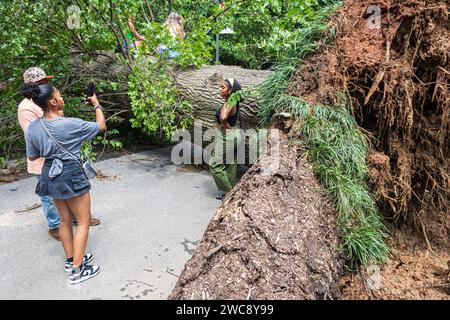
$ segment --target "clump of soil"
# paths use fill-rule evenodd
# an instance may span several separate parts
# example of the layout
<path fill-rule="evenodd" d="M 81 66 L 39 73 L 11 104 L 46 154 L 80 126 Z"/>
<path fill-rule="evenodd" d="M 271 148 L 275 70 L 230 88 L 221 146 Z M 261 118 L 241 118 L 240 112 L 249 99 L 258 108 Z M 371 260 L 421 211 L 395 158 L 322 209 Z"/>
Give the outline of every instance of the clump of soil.
<path fill-rule="evenodd" d="M 395 210 L 395 199 L 393 199 L 388 196 L 389 192 L 386 187 L 388 185 L 392 182 L 393 179 L 391 174 L 390 161 L 389 157 L 382 153 L 376 152 L 371 152 L 367 158 L 367 163 L 369 167 L 369 173 L 370 183 L 375 193 L 377 202 L 387 201 L 393 211 Z"/>
<path fill-rule="evenodd" d="M 106 174 L 102 171 L 101 170 L 97 170 L 97 174 L 96 179 L 100 181 L 113 180 L 117 180 L 119 177 L 116 175 L 111 176 Z"/>
<path fill-rule="evenodd" d="M 204 164 L 196 165 L 188 164 L 190 165 L 184 165 L 177 168 L 177 171 L 180 172 L 186 172 L 191 173 L 189 172 L 197 173 L 209 170 L 208 166 Z"/>
<path fill-rule="evenodd" d="M 336 27 L 336 41 L 331 45 L 324 45 L 302 63 L 290 82 L 289 92 L 313 104 L 333 105 L 336 101 L 336 91 L 341 90 L 346 93 L 358 124 L 372 139 L 372 152 L 368 158 L 372 186 L 376 192 L 379 204 L 388 219 L 399 225 L 410 224 L 428 245 L 449 248 L 450 213 L 450 98 L 450 27 L 448 1 L 440 0 L 419 0 L 407 1 L 397 0 L 373 1 L 350 0 L 339 10 L 330 27 Z M 381 11 L 380 28 L 373 28 L 375 20 L 369 10 L 369 6 L 377 6 Z"/>
<path fill-rule="evenodd" d="M 10 183 L 24 178 L 30 176 L 28 175 L 26 165 L 21 164 L 20 162 L 15 162 L 17 163 L 13 163 L 6 168 L 0 168 L 0 184 L 5 183 Z"/>
<path fill-rule="evenodd" d="M 339 249 L 339 240 L 334 220 L 334 211 L 321 195 L 320 187 L 304 154 L 295 147 L 288 144 L 287 135 L 281 131 L 279 148 L 280 162 L 278 170 L 270 171 L 270 166 L 276 164 L 270 155 L 275 154 L 276 146 L 272 145 L 268 156 L 261 157 L 253 167 L 248 170 L 239 183 L 228 195 L 209 225 L 193 256 L 185 266 L 170 299 L 336 299 L 339 295 L 338 281 L 343 272 L 343 259 Z"/>

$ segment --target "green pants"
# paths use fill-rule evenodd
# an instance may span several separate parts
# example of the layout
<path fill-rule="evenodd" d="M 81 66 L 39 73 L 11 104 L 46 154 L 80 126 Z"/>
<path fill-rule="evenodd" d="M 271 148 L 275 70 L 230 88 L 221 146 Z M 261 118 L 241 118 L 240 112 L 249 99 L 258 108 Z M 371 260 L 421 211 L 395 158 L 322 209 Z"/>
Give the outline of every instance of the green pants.
<path fill-rule="evenodd" d="M 217 138 L 209 163 L 209 167 L 219 191 L 228 192 L 236 185 L 237 171 L 236 151 L 238 146 L 241 142 L 240 128 L 234 128 L 227 130 L 220 130 L 220 133 Z M 225 155 L 229 153 L 228 157 Z"/>

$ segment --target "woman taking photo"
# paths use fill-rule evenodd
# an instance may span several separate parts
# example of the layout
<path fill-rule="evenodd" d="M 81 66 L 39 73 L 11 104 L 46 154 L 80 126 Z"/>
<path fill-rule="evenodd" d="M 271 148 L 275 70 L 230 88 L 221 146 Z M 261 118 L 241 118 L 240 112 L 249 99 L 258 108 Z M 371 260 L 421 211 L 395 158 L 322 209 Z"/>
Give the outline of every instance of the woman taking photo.
<path fill-rule="evenodd" d="M 239 102 L 232 106 L 228 106 L 228 101 L 232 93 L 239 91 L 241 87 L 235 79 L 231 78 L 223 81 L 220 90 L 220 96 L 227 100 L 220 109 L 216 111 L 216 116 L 217 127 L 220 131 L 209 162 L 209 167 L 219 191 L 216 199 L 221 200 L 225 197 L 226 193 L 230 191 L 236 184 L 237 169 L 236 152 L 237 147 L 241 142 L 240 129 L 236 127 L 240 107 Z M 231 155 L 226 157 L 227 152 Z"/>
<path fill-rule="evenodd" d="M 74 284 L 90 279 L 100 272 L 100 267 L 96 265 L 87 265 L 93 258 L 92 254 L 85 254 L 89 231 L 91 215 L 90 202 L 90 183 L 81 167 L 81 146 L 84 141 L 93 139 L 101 131 L 106 131 L 105 119 L 100 105 L 95 95 L 86 99 L 94 106 L 96 122 L 87 122 L 80 119 L 60 117 L 59 113 L 64 109 L 64 101 L 57 89 L 49 84 L 30 84 L 25 90 L 31 92 L 32 101 L 43 110 L 43 117 L 32 122 L 25 133 L 26 141 L 27 157 L 32 161 L 40 157 L 45 157 L 45 161 L 40 179 L 35 192 L 40 196 L 48 196 L 52 197 L 60 215 L 60 237 L 67 259 L 65 263 L 65 269 L 69 276 L 69 283 Z M 74 235 L 72 225 L 73 214 L 77 221 L 77 228 Z"/>

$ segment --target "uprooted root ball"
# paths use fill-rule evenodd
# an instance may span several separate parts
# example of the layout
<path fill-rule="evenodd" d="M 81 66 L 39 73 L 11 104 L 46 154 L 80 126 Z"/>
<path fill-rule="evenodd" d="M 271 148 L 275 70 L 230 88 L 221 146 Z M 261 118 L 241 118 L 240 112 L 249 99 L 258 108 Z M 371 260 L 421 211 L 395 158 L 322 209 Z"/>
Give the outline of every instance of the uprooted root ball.
<path fill-rule="evenodd" d="M 361 127 L 367 131 L 372 138 L 373 150 L 368 160 L 373 188 L 377 192 L 379 204 L 394 222 L 405 222 L 415 227 L 429 244 L 449 247 L 450 155 L 449 133 L 450 129 L 450 96 L 449 92 L 450 74 L 450 27 L 448 2 L 442 0 L 388 1 L 352 1 L 347 1 L 335 17 L 336 41 L 332 46 L 325 46 L 305 60 L 291 80 L 289 93 L 300 97 L 313 104 L 334 104 L 336 90 L 344 90 L 350 97 L 356 119 Z M 373 16 L 367 13 L 370 5 L 379 6 L 381 13 L 380 28 L 373 27 Z"/>

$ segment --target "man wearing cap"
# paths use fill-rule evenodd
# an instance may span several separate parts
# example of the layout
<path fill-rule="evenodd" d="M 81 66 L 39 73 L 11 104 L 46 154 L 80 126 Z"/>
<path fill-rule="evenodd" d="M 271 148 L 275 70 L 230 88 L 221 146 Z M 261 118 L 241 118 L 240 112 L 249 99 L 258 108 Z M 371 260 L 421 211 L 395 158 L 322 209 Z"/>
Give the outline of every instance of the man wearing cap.
<path fill-rule="evenodd" d="M 24 93 L 25 99 L 18 105 L 18 121 L 24 133 L 31 122 L 43 116 L 43 110 L 32 101 L 31 97 Z M 41 204 L 48 223 L 49 231 L 49 235 L 56 240 L 60 241 L 59 232 L 59 227 L 60 221 L 59 214 L 53 202 L 52 198 L 45 196 L 40 198 Z M 25 85 L 33 83 L 42 84 L 48 83 L 49 79 L 53 78 L 53 76 L 47 76 L 43 69 L 37 67 L 33 67 L 26 70 L 23 75 Z M 41 157 L 31 162 L 27 157 L 27 168 L 28 172 L 34 175 L 39 179 L 45 159 Z M 91 218 L 91 227 L 100 224 L 99 219 Z"/>

